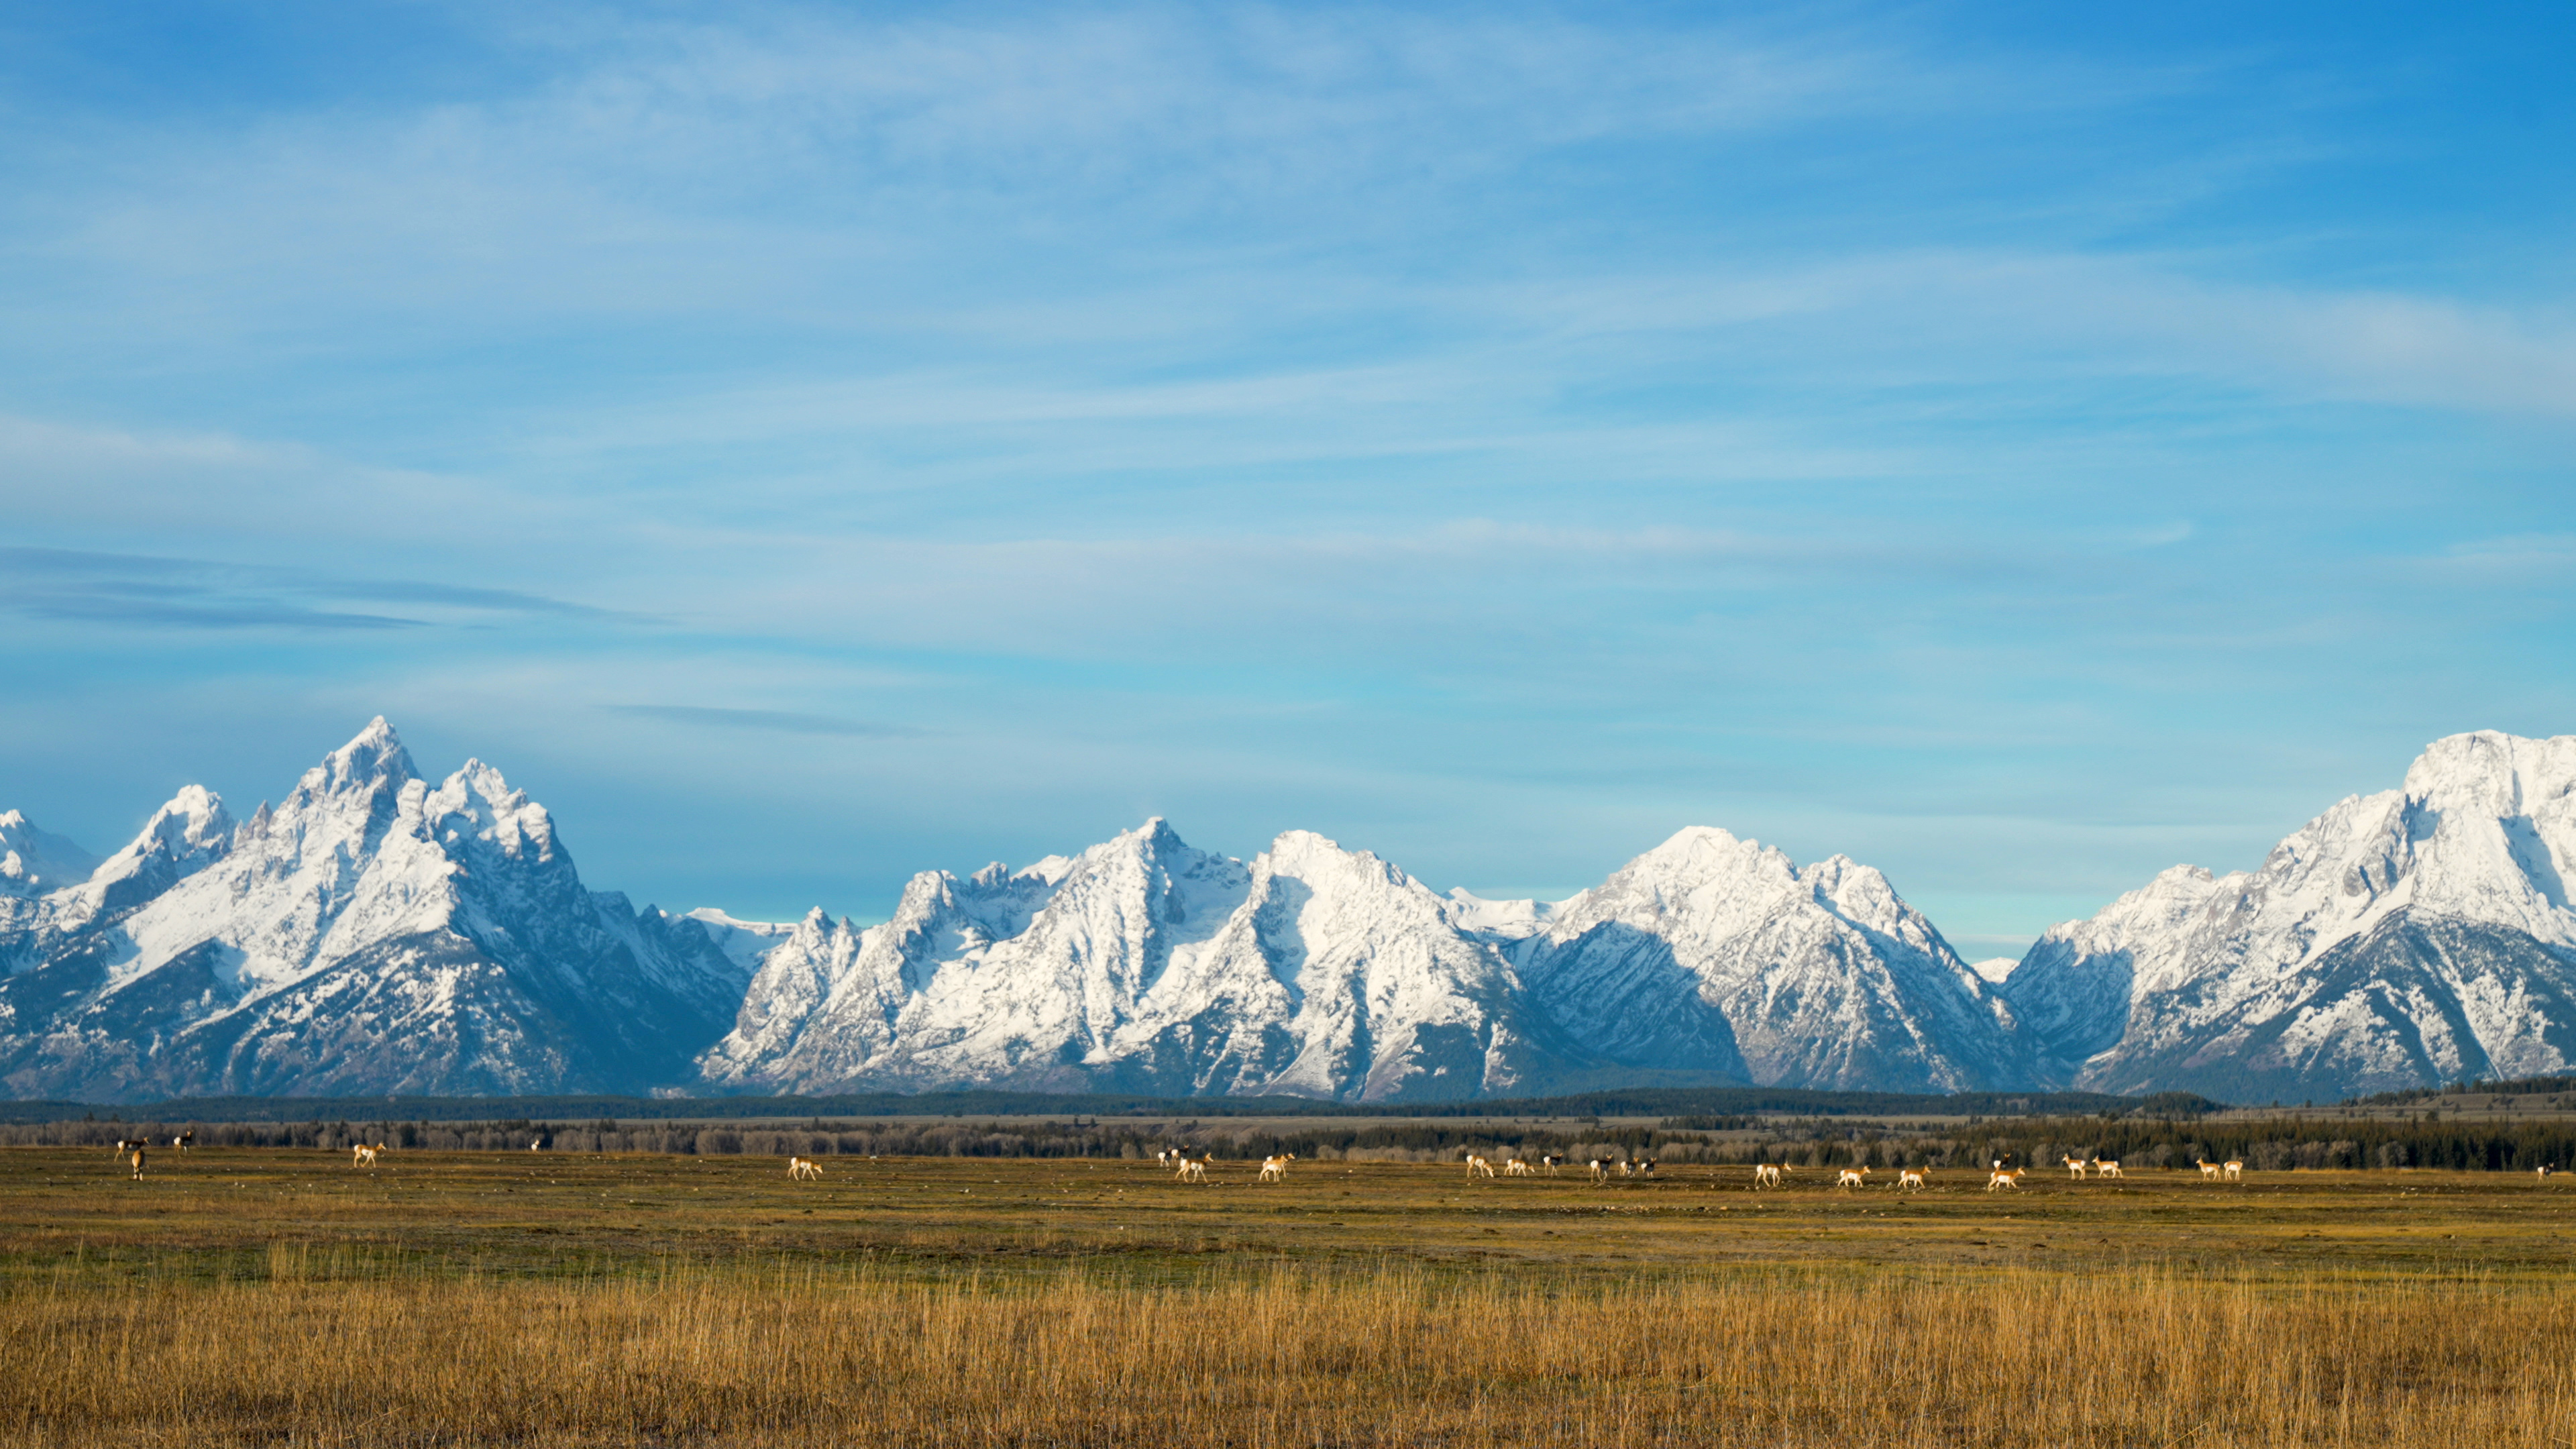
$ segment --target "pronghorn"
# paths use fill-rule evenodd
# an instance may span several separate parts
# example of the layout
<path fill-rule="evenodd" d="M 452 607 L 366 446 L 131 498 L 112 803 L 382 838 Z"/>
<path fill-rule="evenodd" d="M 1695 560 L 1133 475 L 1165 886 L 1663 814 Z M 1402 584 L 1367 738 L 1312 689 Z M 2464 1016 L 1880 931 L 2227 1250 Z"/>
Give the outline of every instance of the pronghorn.
<path fill-rule="evenodd" d="M 1288 1164 L 1294 1160 L 1294 1154 L 1266 1157 L 1262 1163 L 1259 1176 L 1259 1181 L 1283 1181 Z"/>
<path fill-rule="evenodd" d="M 1857 1169 L 1844 1169 L 1838 1173 L 1835 1185 L 1837 1189 L 1860 1188 L 1865 1186 L 1865 1178 L 1872 1169 L 1868 1165 Z"/>
<path fill-rule="evenodd" d="M 2222 1171 L 2221 1165 L 2202 1159 L 2195 1159 L 2201 1175 L 2206 1180 L 2216 1180 L 2220 1178 Z"/>
<path fill-rule="evenodd" d="M 2232 1159 L 2223 1164 L 2226 1179 L 2232 1181 L 2241 1180 L 2244 1163 L 2240 1160 Z"/>
<path fill-rule="evenodd" d="M 1481 1156 L 1470 1154 L 1465 1157 L 1466 1176 L 1471 1179 L 1480 1174 L 1488 1179 L 1493 1178 L 1495 1174 L 1488 1160 Z"/>
<path fill-rule="evenodd" d="M 1991 1192 L 2000 1187 L 2009 1187 L 2018 1188 L 2018 1181 L 2027 1169 L 2014 1169 L 2007 1171 L 1998 1166 L 1991 1173 L 1987 1191 Z"/>
<path fill-rule="evenodd" d="M 1765 1186 L 1778 1187 L 1783 1186 L 1783 1170 L 1778 1164 L 1766 1163 L 1755 1163 L 1754 1168 L 1754 1189 L 1759 1190 Z"/>
<path fill-rule="evenodd" d="M 1640 1176 L 1652 1177 L 1657 1166 L 1657 1160 L 1652 1158 L 1644 1158 L 1638 1164 Z"/>
<path fill-rule="evenodd" d="M 2534 1169 L 2537 1176 L 2544 1179 L 2551 1174 L 2552 1168 L 2549 1164 L 2541 1164 Z"/>
<path fill-rule="evenodd" d="M 146 1156 L 146 1150 L 143 1141 L 137 1140 L 130 1145 L 130 1159 L 133 1180 L 143 1179 Z"/>
<path fill-rule="evenodd" d="M 1600 1158 L 1592 1158 L 1587 1163 L 1592 1179 L 1597 1183 L 1607 1182 L 1610 1164 L 1608 1159 Z"/>
<path fill-rule="evenodd" d="M 801 1156 L 791 1156 L 788 1170 L 792 1179 L 820 1179 L 824 1173 L 819 1161 Z"/>
<path fill-rule="evenodd" d="M 1927 1186 L 1928 1169 L 1900 1169 L 1899 1174 L 1898 1190 L 1922 1189 Z"/>
<path fill-rule="evenodd" d="M 1557 1175 L 1559 1169 L 1566 1159 L 1562 1155 L 1548 1154 L 1541 1157 L 1541 1162 L 1547 1174 L 1552 1176 Z"/>
<path fill-rule="evenodd" d="M 2086 1176 L 2086 1165 L 2084 1159 L 2076 1157 L 2068 1156 L 2061 1158 L 2074 1178 L 2080 1180 Z"/>
<path fill-rule="evenodd" d="M 1158 1166 L 1170 1168 L 1173 1164 L 1172 1160 L 1175 1154 L 1172 1149 L 1158 1149 L 1156 1156 Z"/>
<path fill-rule="evenodd" d="M 193 1143 L 194 1132 L 191 1128 L 171 1138 L 171 1144 L 174 1149 L 184 1153 L 190 1149 Z"/>
<path fill-rule="evenodd" d="M 1503 1174 L 1511 1176 L 1529 1176 L 1534 1175 L 1532 1167 L 1527 1160 L 1517 1155 L 1507 1159 Z"/>
<path fill-rule="evenodd" d="M 2091 1165 L 2102 1178 L 2117 1179 L 2122 1178 L 2121 1165 L 2118 1160 L 2105 1160 L 2096 1157 Z"/>
<path fill-rule="evenodd" d="M 1622 1178 L 1632 1175 L 1633 1163 L 1623 1155 L 1616 1163 L 1618 1173 Z"/>
<path fill-rule="evenodd" d="M 371 1167 L 377 1165 L 381 1147 L 367 1145 L 362 1142 L 353 1146 L 353 1166 L 366 1166 Z"/>
<path fill-rule="evenodd" d="M 1207 1181 L 1206 1170 L 1208 1159 L 1191 1160 L 1183 1156 L 1181 1160 L 1181 1179 L 1186 1181 L 1203 1183 Z"/>

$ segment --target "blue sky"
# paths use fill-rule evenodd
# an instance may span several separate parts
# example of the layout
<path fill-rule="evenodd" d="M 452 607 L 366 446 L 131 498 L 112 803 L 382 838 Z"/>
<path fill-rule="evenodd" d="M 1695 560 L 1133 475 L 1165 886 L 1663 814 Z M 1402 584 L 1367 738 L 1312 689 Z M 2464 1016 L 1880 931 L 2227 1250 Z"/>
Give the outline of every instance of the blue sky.
<path fill-rule="evenodd" d="M 1377 850 L 1437 887 L 1564 893 L 1693 822 L 1879 865 L 1971 955 L 2005 951 L 2182 860 L 2238 868 L 2340 795 L 2392 786 L 2422 743 L 2459 729 L 2576 732 L 2576 101 L 2558 73 L 2576 29 L 2564 8 L 2098 7 L 556 6 L 0 4 L 0 803 L 105 851 L 176 785 L 202 780 L 244 811 L 381 711 L 434 774 L 481 755 L 552 806 L 587 879 L 674 907 L 881 913 L 910 871 L 1067 851 L 1159 812 L 1197 844 L 1246 855 L 1289 827 Z"/>

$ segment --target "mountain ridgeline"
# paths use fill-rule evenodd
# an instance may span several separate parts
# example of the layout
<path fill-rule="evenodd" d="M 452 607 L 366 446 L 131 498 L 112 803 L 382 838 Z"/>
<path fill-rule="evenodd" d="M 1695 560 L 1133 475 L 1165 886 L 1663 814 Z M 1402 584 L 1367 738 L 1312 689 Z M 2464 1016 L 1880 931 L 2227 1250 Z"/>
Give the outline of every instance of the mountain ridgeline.
<path fill-rule="evenodd" d="M 833 1094 L 978 1090 L 1429 1104 L 1730 1084 L 1832 1092 L 2189 1091 L 2236 1100 L 2321 1098 L 2565 1067 L 2576 1027 L 2576 740 L 2460 735 L 2432 745 L 2397 791 L 2346 800 L 2282 843 L 2258 871 L 2223 876 L 2179 866 L 2087 921 L 2056 926 L 2000 981 L 1981 976 L 1873 869 L 1838 856 L 1807 865 L 1712 827 L 1686 829 L 1564 902 L 1504 901 L 1434 892 L 1378 856 L 1293 830 L 1248 862 L 1197 850 L 1159 818 L 1069 857 L 913 877 L 890 921 L 863 928 L 817 911 L 789 926 L 665 912 L 585 887 L 547 812 L 478 760 L 433 784 L 380 719 L 244 821 L 192 786 L 103 862 L 12 812 L 0 813 L 0 1093 L 106 1102 L 237 1095 Z"/>

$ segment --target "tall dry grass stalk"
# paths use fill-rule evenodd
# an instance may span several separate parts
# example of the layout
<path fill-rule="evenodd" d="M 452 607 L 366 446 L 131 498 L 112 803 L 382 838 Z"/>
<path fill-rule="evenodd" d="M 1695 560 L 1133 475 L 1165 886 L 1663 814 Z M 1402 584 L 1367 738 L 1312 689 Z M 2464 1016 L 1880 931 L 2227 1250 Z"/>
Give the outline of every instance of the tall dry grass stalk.
<path fill-rule="evenodd" d="M 1798 1277 L 1560 1292 L 1495 1280 L 1440 1286 L 1410 1275 L 1245 1278 L 1180 1289 L 1104 1285 L 1073 1276 L 1031 1286 L 686 1275 L 582 1283 L 313 1279 L 284 1262 L 276 1280 L 215 1285 L 23 1286 L 0 1298 L 0 1434 L 13 1444 L 618 1445 L 638 1443 L 1236 1445 L 1740 1443 L 1750 1445 L 2565 1445 L 2571 1430 L 2576 1291 L 2459 1284 L 2269 1286 L 2150 1275 L 2101 1278 L 2054 1274 L 1859 1284 Z"/>

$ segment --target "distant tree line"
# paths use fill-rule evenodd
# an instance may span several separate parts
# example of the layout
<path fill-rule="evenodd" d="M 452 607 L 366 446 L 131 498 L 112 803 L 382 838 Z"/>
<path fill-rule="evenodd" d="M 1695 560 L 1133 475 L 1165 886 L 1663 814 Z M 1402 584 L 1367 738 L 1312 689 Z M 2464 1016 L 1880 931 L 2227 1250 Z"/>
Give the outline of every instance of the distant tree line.
<path fill-rule="evenodd" d="M 1092 1121 L 810 1120 L 801 1126 L 680 1124 L 622 1120 L 356 1121 L 259 1123 L 57 1121 L 0 1125 L 0 1145 L 102 1146 L 136 1134 L 161 1142 L 193 1126 L 198 1146 L 345 1150 L 358 1142 L 421 1151 L 622 1152 L 692 1155 L 790 1155 L 1140 1159 L 1172 1146 L 1234 1160 L 1289 1153 L 1310 1161 L 1455 1161 L 1466 1153 L 1652 1158 L 1671 1165 L 1779 1162 L 1813 1167 L 1908 1166 L 1982 1170 L 1994 1160 L 2050 1171 L 2066 1156 L 2120 1160 L 2127 1169 L 2190 1168 L 2196 1160 L 2243 1160 L 2252 1170 L 2428 1168 L 2509 1172 L 2576 1165 L 2576 1122 L 2471 1122 L 2427 1113 L 2415 1119 L 2282 1119 L 2006 1118 L 1922 1128 L 1821 1117 L 1798 1120 L 1726 1119 L 1730 1126 L 1518 1126 L 1427 1121 L 1301 1129 L 1218 1120 L 1155 1124 Z"/>

